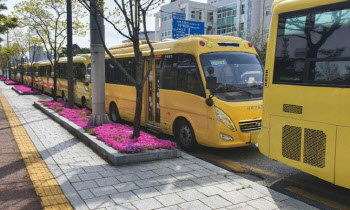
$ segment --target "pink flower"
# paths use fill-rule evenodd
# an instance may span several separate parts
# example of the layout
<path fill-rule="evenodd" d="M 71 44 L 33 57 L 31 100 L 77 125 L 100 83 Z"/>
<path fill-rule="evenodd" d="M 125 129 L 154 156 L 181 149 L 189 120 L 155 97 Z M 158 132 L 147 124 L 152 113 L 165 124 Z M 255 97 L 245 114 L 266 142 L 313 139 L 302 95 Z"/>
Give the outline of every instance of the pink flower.
<path fill-rule="evenodd" d="M 24 93 L 39 93 L 41 92 L 35 89 L 31 90 L 31 88 L 26 86 L 20 85 L 19 86 L 15 86 L 13 87 L 20 91 Z"/>
<path fill-rule="evenodd" d="M 131 153 L 136 153 L 148 150 L 162 149 L 172 149 L 176 148 L 176 143 L 168 140 L 163 140 L 156 137 L 148 133 L 141 131 L 140 133 L 140 137 L 131 139 L 133 132 L 133 127 L 117 123 L 111 123 L 100 126 L 95 127 L 87 126 L 87 123 L 91 114 L 91 111 L 87 109 L 78 109 L 76 106 L 72 109 L 66 108 L 67 103 L 62 101 L 46 101 L 40 100 L 40 102 L 49 108 L 54 110 L 63 116 L 76 124 L 81 127 L 85 129 L 91 129 L 91 134 L 96 136 L 100 140 L 104 142 L 108 145 L 114 148 L 120 152 Z"/>

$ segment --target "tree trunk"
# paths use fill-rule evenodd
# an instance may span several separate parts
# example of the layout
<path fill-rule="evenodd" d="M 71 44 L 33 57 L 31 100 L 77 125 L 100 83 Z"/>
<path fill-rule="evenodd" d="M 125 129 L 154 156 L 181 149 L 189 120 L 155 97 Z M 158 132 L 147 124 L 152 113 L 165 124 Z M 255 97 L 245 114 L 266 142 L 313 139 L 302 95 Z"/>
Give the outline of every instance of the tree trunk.
<path fill-rule="evenodd" d="M 132 138 L 137 138 L 140 136 L 141 122 L 142 105 L 143 93 L 143 85 L 141 84 L 137 84 L 136 87 L 136 103 L 135 116 L 133 126 L 133 134 Z"/>
<path fill-rule="evenodd" d="M 57 79 L 55 71 L 54 70 L 54 75 L 53 79 L 54 87 L 53 96 L 53 100 L 56 101 L 57 99 L 56 95 L 57 89 Z"/>
<path fill-rule="evenodd" d="M 34 71 L 32 66 L 31 73 L 31 89 L 33 92 L 34 87 L 33 89 L 34 81 Z"/>

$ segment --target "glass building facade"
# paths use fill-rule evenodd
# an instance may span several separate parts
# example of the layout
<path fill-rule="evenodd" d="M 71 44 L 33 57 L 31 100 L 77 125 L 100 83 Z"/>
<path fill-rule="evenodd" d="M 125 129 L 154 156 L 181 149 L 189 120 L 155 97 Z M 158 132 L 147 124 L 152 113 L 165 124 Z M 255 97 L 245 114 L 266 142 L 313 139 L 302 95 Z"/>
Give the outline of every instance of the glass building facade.
<path fill-rule="evenodd" d="M 217 11 L 217 34 L 232 34 L 236 32 L 237 12 L 237 4 L 232 4 L 221 7 L 219 7 Z"/>

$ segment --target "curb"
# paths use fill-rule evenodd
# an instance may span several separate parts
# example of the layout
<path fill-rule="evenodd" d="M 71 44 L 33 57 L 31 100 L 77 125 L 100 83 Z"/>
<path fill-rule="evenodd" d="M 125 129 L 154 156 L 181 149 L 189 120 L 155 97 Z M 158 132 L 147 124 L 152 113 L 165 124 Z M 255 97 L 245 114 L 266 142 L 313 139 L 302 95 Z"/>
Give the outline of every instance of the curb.
<path fill-rule="evenodd" d="M 157 160 L 166 159 L 176 158 L 181 156 L 181 152 L 177 149 L 169 150 L 165 149 L 161 149 L 150 151 L 140 153 L 130 154 L 119 153 L 118 151 L 99 140 L 95 137 L 85 132 L 84 129 L 70 121 L 65 118 L 52 110 L 47 108 L 38 102 L 34 102 L 33 106 L 40 110 L 62 126 L 75 136 L 81 140 L 98 154 L 102 157 L 107 159 L 114 165 L 122 165 L 126 164 Z"/>
<path fill-rule="evenodd" d="M 9 86 L 16 85 L 22 85 L 19 83 L 13 84 L 9 84 L 5 82 L 3 83 Z"/>
<path fill-rule="evenodd" d="M 19 90 L 14 87 L 11 88 L 20 95 L 41 95 L 41 92 L 35 93 L 25 93 Z"/>

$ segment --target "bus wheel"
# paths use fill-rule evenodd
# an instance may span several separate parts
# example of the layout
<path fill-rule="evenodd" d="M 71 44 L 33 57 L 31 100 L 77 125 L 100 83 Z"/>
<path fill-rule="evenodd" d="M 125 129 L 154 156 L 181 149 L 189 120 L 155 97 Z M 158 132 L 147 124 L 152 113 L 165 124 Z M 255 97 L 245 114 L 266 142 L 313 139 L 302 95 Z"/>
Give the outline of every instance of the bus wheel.
<path fill-rule="evenodd" d="M 119 111 L 115 103 L 112 103 L 110 106 L 110 118 L 112 122 L 120 122 L 121 118 L 120 119 Z"/>
<path fill-rule="evenodd" d="M 175 137 L 178 142 L 182 148 L 186 151 L 193 151 L 196 149 L 197 143 L 193 129 L 189 122 L 185 120 L 183 120 L 179 122 L 178 121 L 175 132 Z"/>
<path fill-rule="evenodd" d="M 68 100 L 66 99 L 64 91 L 62 91 L 62 100 L 65 102 Z"/>
<path fill-rule="evenodd" d="M 87 108 L 88 106 L 87 102 L 84 96 L 83 98 L 82 96 L 81 103 L 82 108 Z"/>

